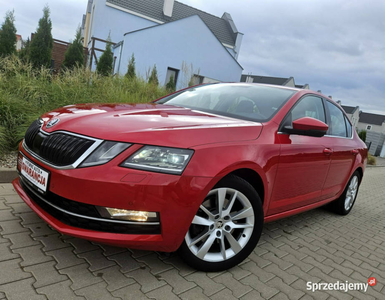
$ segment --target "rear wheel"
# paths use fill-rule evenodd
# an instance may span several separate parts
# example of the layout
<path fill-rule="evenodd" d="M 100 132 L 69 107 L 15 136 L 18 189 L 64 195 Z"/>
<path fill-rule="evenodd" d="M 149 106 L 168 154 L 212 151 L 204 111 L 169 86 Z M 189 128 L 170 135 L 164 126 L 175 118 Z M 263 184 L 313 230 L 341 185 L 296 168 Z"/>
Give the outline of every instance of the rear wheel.
<path fill-rule="evenodd" d="M 204 271 L 221 271 L 232 267 L 243 261 L 254 249 L 260 237 L 263 225 L 263 212 L 261 200 L 253 187 L 246 181 L 239 177 L 231 175 L 220 181 L 208 194 L 200 206 L 185 237 L 184 241 L 180 248 L 180 253 L 185 262 L 195 268 Z"/>
<path fill-rule="evenodd" d="M 349 181 L 344 191 L 340 197 L 332 203 L 332 207 L 333 211 L 341 215 L 347 215 L 352 209 L 356 199 L 358 192 L 361 179 L 361 174 L 357 171 L 355 171 Z"/>

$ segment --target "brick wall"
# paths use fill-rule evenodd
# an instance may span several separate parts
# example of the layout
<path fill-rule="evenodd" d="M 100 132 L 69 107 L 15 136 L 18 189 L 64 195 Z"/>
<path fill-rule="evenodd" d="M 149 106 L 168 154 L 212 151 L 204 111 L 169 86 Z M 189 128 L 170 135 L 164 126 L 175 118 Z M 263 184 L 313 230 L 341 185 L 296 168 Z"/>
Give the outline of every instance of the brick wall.
<path fill-rule="evenodd" d="M 54 43 L 53 42 L 52 59 L 54 62 L 54 73 L 58 73 L 60 71 L 61 65 L 63 62 L 65 57 L 65 53 L 67 50 L 70 44 L 66 42 L 55 39 L 53 39 Z M 84 65 L 86 65 L 87 61 L 88 51 L 87 47 L 83 49 L 84 57 Z"/>

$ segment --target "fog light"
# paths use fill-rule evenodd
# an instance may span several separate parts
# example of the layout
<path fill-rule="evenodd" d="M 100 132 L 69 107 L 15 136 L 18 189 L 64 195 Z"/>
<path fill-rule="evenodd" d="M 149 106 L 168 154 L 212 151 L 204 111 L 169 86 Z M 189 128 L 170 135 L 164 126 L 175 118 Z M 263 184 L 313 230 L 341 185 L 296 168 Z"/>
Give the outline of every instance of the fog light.
<path fill-rule="evenodd" d="M 152 221 L 157 221 L 159 220 L 158 216 L 156 212 L 138 211 L 121 209 L 104 207 L 98 207 L 98 210 L 101 215 L 106 218 L 117 219 L 129 221 L 143 222 Z"/>

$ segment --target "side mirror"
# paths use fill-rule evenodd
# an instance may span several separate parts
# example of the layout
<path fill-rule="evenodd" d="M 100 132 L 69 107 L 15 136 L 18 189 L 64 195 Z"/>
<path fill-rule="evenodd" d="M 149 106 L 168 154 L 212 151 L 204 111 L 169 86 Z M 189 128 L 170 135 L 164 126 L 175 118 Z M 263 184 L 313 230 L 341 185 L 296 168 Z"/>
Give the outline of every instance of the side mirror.
<path fill-rule="evenodd" d="M 303 135 L 307 136 L 320 137 L 324 136 L 328 130 L 328 125 L 321 121 L 310 117 L 304 117 L 293 121 L 293 126 L 285 126 L 282 131 L 289 134 Z"/>

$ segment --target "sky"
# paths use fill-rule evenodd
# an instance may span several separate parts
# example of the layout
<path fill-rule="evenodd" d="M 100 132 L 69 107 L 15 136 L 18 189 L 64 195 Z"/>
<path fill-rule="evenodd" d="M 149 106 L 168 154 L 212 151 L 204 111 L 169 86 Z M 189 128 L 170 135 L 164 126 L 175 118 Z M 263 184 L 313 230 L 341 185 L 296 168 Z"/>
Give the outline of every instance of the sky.
<path fill-rule="evenodd" d="M 237 0 L 179 0 L 184 3 L 220 17 L 225 11 L 231 14 L 239 32 L 245 33 L 238 60 L 244 69 L 243 73 L 248 74 L 278 77 L 294 77 L 296 84 L 308 83 L 313 91 L 321 90 L 323 94 L 332 96 L 334 100 L 341 100 L 343 105 L 358 106 L 365 112 L 385 114 L 385 1 L 381 0 Z M 4 20 L 6 11 L 14 9 L 18 33 L 25 39 L 36 30 L 45 3 L 50 6 L 54 38 L 66 41 L 72 40 L 86 10 L 88 0 L 35 0 L 31 1 L 13 0 L 0 0 L 0 20 Z"/>

